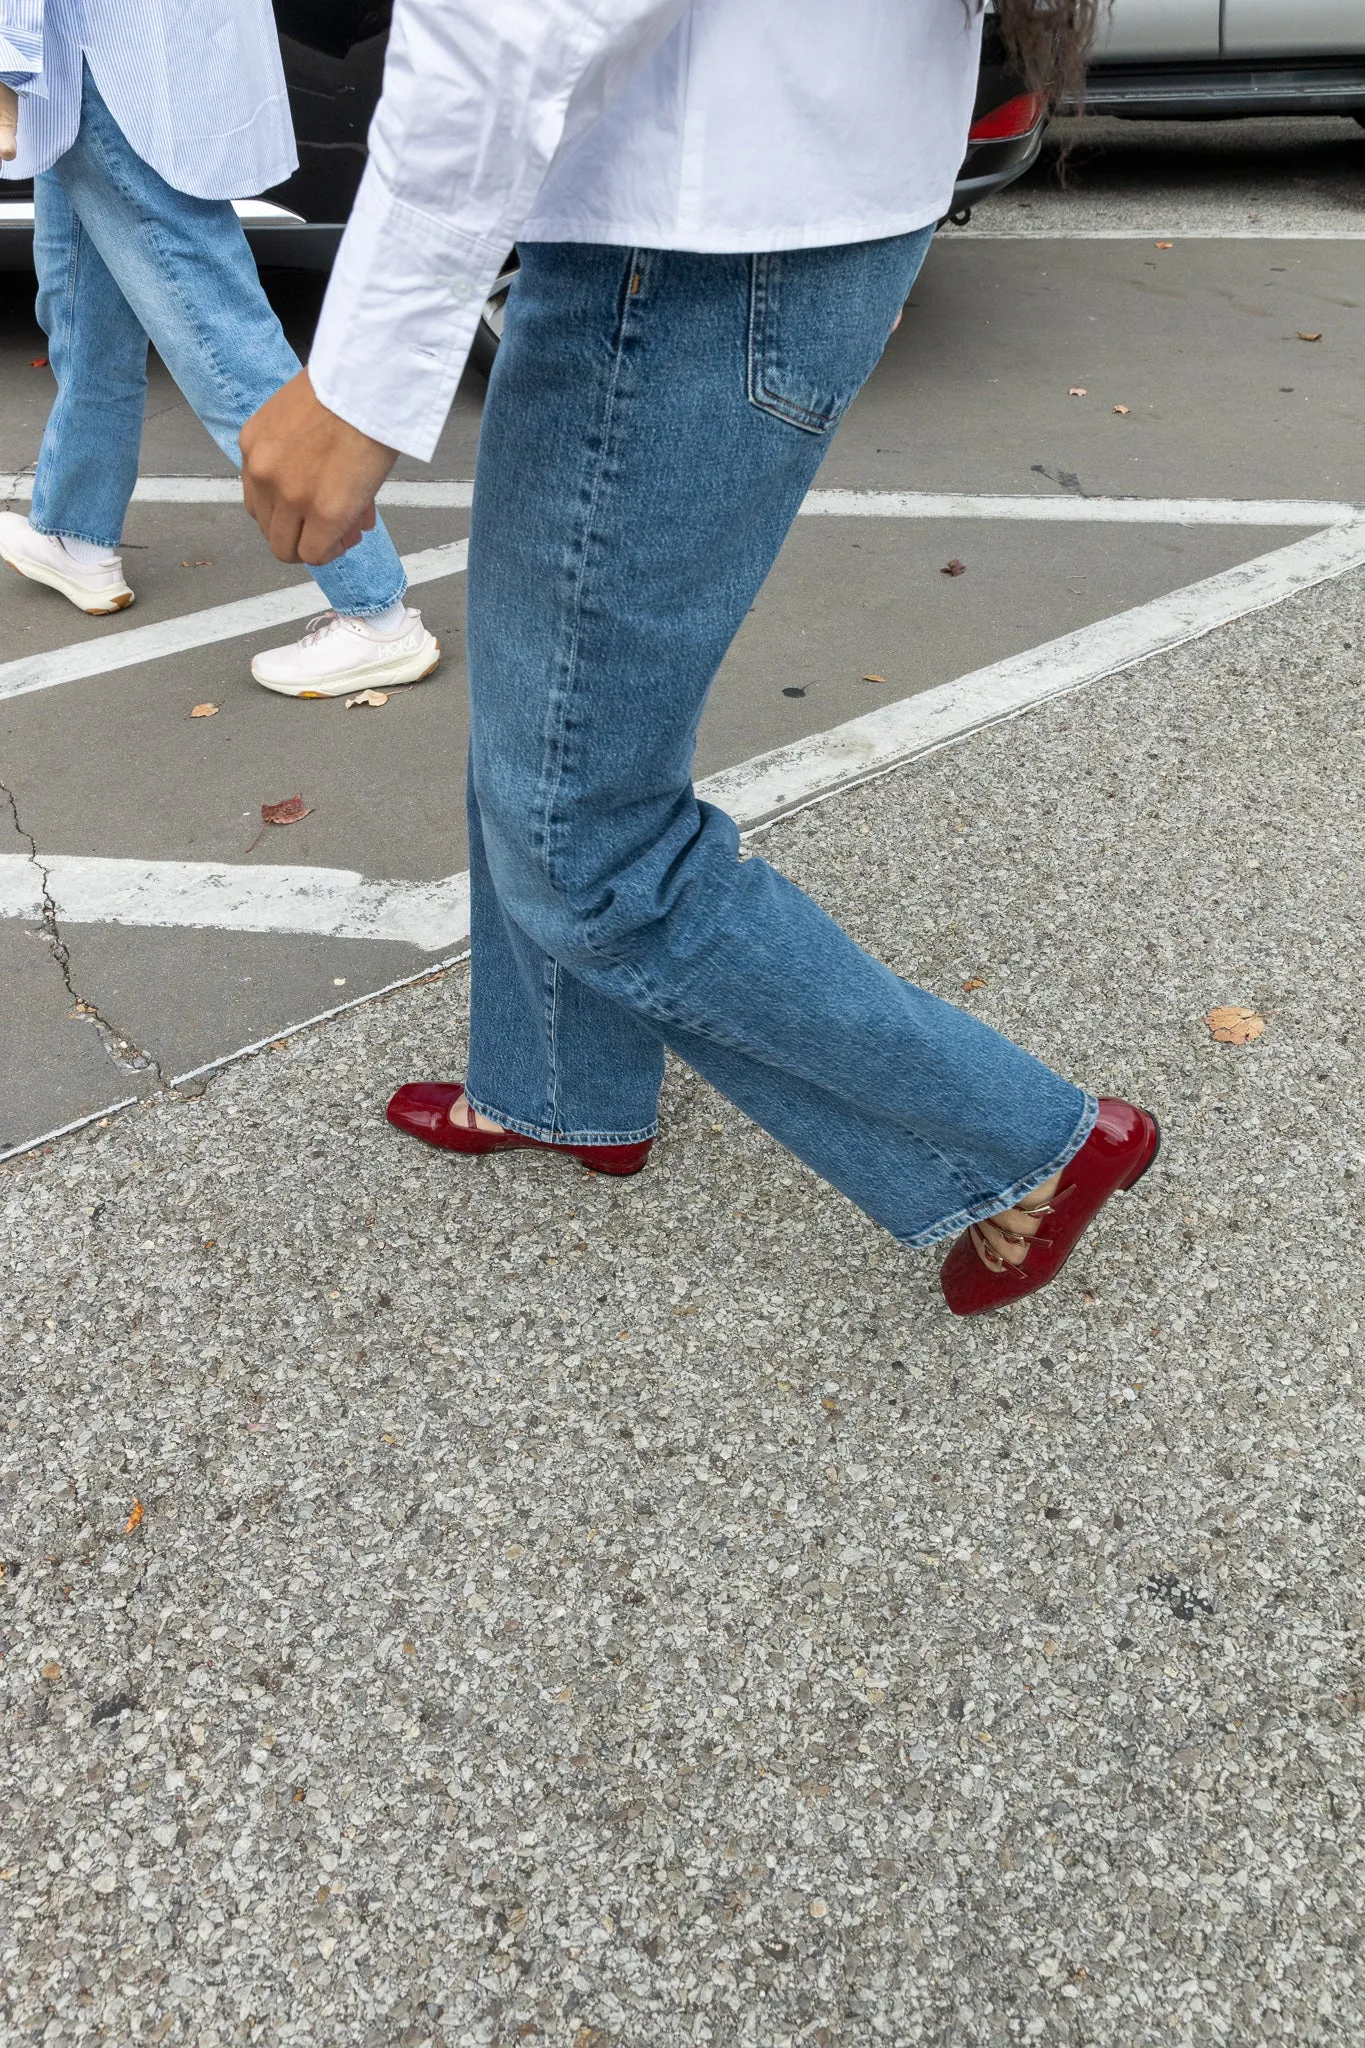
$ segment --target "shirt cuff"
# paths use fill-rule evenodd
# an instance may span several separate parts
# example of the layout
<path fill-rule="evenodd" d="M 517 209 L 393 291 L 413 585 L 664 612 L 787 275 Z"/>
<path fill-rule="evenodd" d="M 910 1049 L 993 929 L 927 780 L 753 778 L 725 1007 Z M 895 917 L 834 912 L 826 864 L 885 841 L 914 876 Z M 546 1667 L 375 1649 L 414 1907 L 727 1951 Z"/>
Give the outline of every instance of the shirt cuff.
<path fill-rule="evenodd" d="M 0 80 L 17 93 L 35 89 L 42 93 L 42 32 L 30 33 L 19 27 L 12 27 L 0 33 Z"/>
<path fill-rule="evenodd" d="M 316 395 L 327 408 L 379 442 L 426 461 L 433 456 L 489 292 L 503 266 L 510 244 L 500 236 L 490 240 L 401 202 L 386 189 L 373 162 L 368 166 L 336 259 L 310 357 L 309 376 Z"/>

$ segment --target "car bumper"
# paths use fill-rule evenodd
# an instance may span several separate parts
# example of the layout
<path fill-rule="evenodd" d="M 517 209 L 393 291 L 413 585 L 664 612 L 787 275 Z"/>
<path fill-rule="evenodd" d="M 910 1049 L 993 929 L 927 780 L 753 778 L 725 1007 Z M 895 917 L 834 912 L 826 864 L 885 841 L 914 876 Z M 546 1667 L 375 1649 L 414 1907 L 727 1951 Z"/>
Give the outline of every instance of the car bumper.
<path fill-rule="evenodd" d="M 1038 159 L 1047 125 L 1046 119 L 1024 136 L 1001 142 L 986 142 L 970 146 L 954 187 L 952 213 L 975 207 L 983 200 L 1004 189 L 1030 170 Z"/>
<path fill-rule="evenodd" d="M 1335 114 L 1365 117 L 1365 65 L 1357 60 L 1288 66 L 1225 63 L 1181 66 L 1118 66 L 1094 68 L 1086 82 L 1084 113 L 1139 119 L 1206 119 Z"/>
<path fill-rule="evenodd" d="M 232 202 L 258 262 L 262 267 L 278 266 L 328 271 L 344 228 L 341 224 L 313 223 L 269 201 L 255 199 Z M 33 268 L 34 201 L 29 193 L 20 196 L 0 198 L 0 271 L 25 271 Z"/>

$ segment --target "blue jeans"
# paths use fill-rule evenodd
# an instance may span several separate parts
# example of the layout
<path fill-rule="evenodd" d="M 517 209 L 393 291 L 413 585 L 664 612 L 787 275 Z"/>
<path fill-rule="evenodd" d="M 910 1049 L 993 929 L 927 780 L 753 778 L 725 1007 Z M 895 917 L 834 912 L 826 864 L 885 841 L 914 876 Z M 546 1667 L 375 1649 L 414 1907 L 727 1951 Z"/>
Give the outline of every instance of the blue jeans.
<path fill-rule="evenodd" d="M 469 787 L 473 976 L 468 1092 L 472 1105 L 504 1126 L 544 1140 L 621 1144 L 653 1135 L 666 1046 L 905 1244 L 926 1246 L 1012 1204 L 1060 1168 L 1090 1133 L 1095 1100 L 975 1018 L 902 979 L 864 952 L 814 902 L 760 858 L 741 859 L 735 822 L 696 797 L 690 779 L 696 729 L 715 670 L 759 590 L 844 410 L 876 363 L 930 241 L 928 230 L 887 241 L 774 255 L 707 255 L 569 244 L 524 245 L 483 418 L 468 567 L 468 650 L 472 705 Z"/>
<path fill-rule="evenodd" d="M 200 200 L 177 192 L 133 152 L 85 70 L 81 125 L 75 144 L 35 184 L 35 258 L 39 277 L 38 318 L 47 336 L 58 393 L 44 432 L 34 484 L 31 523 L 45 533 L 117 547 L 137 474 L 144 410 L 149 337 L 200 420 L 226 455 L 240 467 L 239 428 L 262 405 L 300 366 L 261 287 L 250 250 L 230 202 Z M 353 617 L 381 612 L 403 595 L 407 583 L 397 552 L 381 523 L 354 548 L 314 575 L 330 606 Z"/>

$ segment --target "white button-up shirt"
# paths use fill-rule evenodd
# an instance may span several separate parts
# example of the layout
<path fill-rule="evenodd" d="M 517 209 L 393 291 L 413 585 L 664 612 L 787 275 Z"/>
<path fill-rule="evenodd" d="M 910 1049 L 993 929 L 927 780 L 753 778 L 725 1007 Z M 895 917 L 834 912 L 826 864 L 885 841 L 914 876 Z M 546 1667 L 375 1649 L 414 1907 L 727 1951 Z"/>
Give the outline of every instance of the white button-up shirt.
<path fill-rule="evenodd" d="M 823 246 L 909 233 L 946 213 L 967 137 L 979 58 L 979 15 L 963 0 L 397 0 L 381 101 L 370 134 L 370 160 L 334 269 L 309 369 L 323 404 L 384 443 L 425 459 L 434 449 L 491 283 L 516 238 L 723 252 Z"/>
<path fill-rule="evenodd" d="M 178 191 L 205 199 L 253 196 L 286 179 L 298 164 L 271 0 L 37 0 L 0 0 L 0 78 L 19 93 L 18 156 L 0 170 L 8 178 L 29 178 L 49 168 L 73 143 L 79 126 L 83 58 L 88 64 L 102 97 L 133 150 Z"/>

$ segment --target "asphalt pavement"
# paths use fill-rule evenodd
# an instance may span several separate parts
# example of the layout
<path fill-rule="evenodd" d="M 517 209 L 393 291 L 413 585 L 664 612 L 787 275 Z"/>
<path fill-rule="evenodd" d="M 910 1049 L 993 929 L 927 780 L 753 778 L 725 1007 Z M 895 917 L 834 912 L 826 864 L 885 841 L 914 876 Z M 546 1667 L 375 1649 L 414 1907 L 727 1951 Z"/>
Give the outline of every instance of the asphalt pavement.
<path fill-rule="evenodd" d="M 1166 522 L 1124 526 L 992 518 L 967 503 L 950 517 L 803 518 L 725 664 L 700 736 L 699 773 L 715 772 L 1197 580 L 1296 536 L 1294 530 L 1186 523 L 1185 499 L 1351 499 L 1359 494 L 1365 318 L 1355 294 L 1356 244 L 1337 241 L 972 240 L 972 229 L 940 238 L 886 358 L 838 434 L 820 478 L 821 489 L 1042 498 L 1136 496 L 1169 504 Z M 217 608 L 300 587 L 299 573 L 272 562 L 237 504 L 145 501 L 131 507 L 125 545 L 139 603 L 115 621 L 88 621 L 52 594 L 9 577 L 3 592 L 4 659 L 0 661 L 0 775 L 39 857 L 165 864 L 167 903 L 59 918 L 73 986 L 91 1010 L 75 1021 L 98 1042 L 72 1058 L 68 989 L 33 930 L 29 882 L 12 856 L 0 951 L 10 988 L 0 1069 L 0 1153 L 451 955 L 448 921 L 402 940 L 290 925 L 267 890 L 256 929 L 226 929 L 178 910 L 173 883 L 188 864 L 217 863 L 228 875 L 289 865 L 383 881 L 439 882 L 464 870 L 462 584 L 455 559 L 413 593 L 446 650 L 439 675 L 375 712 L 275 699 L 249 680 L 249 652 L 300 629 L 219 618 Z M 18 487 L 35 457 L 50 383 L 16 281 L 0 279 L 12 297 L 0 371 L 0 436 Z M 160 374 L 150 396 L 145 476 L 229 487 L 231 473 Z M 35 677 L 34 664 L 116 650 L 123 639 L 206 617 L 193 643 L 110 672 Z M 397 481 L 457 485 L 473 476 L 480 390 L 469 381 L 431 471 L 404 462 Z M 452 545 L 467 532 L 467 509 L 407 504 L 387 514 L 405 555 Z M 261 834 L 260 807 L 299 791 L 312 811 L 299 826 Z M 314 307 L 309 284 L 289 280 L 279 295 L 301 346 Z"/>
<path fill-rule="evenodd" d="M 467 1011 L 463 968 L 228 1070 L 198 1102 L 162 1101 L 0 1170 L 7 1341 L 3 1619 L 8 1750 L 0 1969 L 7 2041 L 394 2044 L 977 2044 L 1347 2043 L 1365 2026 L 1360 1860 L 1365 1691 L 1361 1630 L 1361 960 L 1362 572 L 774 827 L 764 849 L 895 966 L 1002 1025 L 1081 1080 L 1150 1102 L 1167 1134 L 1159 1167 L 1098 1226 L 1053 1291 L 981 1325 L 954 1324 L 937 1296 L 934 1258 L 905 1254 L 684 1071 L 669 1072 L 662 1142 L 640 1180 L 610 1184 L 551 1159 L 451 1160 L 391 1133 L 381 1103 L 403 1077 L 460 1070 Z M 1259 1042 L 1217 1045 L 1203 1017 L 1230 1002 L 1266 1017 Z"/>
<path fill-rule="evenodd" d="M 988 1018 L 1085 1084 L 1148 1102 L 1164 1122 L 1162 1160 L 1041 1297 L 976 1325 L 947 1317 L 931 1257 L 905 1254 L 684 1070 L 669 1067 L 662 1139 L 639 1180 L 608 1184 L 554 1159 L 450 1160 L 390 1132 L 381 1105 L 402 1078 L 462 1071 L 468 970 L 460 964 L 297 1033 L 282 1026 L 439 961 L 411 940 L 17 915 L 4 922 L 5 1133 L 17 1143 L 133 1094 L 133 1106 L 0 1164 L 0 1672 L 8 1737 L 0 1802 L 0 2039 L 336 2048 L 620 2048 L 1043 2044 L 1077 2048 L 1352 2042 L 1365 2024 L 1360 1865 L 1365 1649 L 1360 1574 L 1362 758 L 1361 309 L 1343 197 L 1268 184 L 1277 217 L 1243 240 L 1231 136 L 1152 186 L 1202 212 L 1203 238 L 1168 235 L 1141 188 L 1082 162 L 1060 224 L 943 237 L 888 358 L 836 440 L 819 485 L 844 497 L 803 518 L 721 678 L 702 744 L 708 774 L 802 741 L 807 800 L 856 752 L 839 723 L 873 709 L 954 742 L 764 828 L 762 849 L 896 969 Z M 458 578 L 422 585 L 451 653 L 441 677 L 372 714 L 271 700 L 245 680 L 240 633 L 0 698 L 0 879 L 37 864 L 93 902 L 141 862 L 141 910 L 197 862 L 226 878 L 279 866 L 436 886 L 460 867 Z M 114 637 L 290 587 L 229 504 L 161 497 L 132 508 L 140 604 Z M 43 413 L 33 337 L 12 305 L 0 367 L 0 462 L 31 462 Z M 3 669 L 106 639 L 21 587 L 5 591 Z M 155 385 L 144 473 L 224 478 L 171 392 Z M 456 491 L 393 514 L 409 553 L 459 541 Z M 258 802 L 304 787 L 315 816 L 248 856 Z M 472 476 L 478 388 L 461 394 L 434 480 Z M 1230 1004 L 1264 1021 L 1253 1043 L 1217 1044 L 1205 1017 Z M 265 1049 L 175 1089 L 158 1081 L 260 1039 Z M 873 517 L 847 501 L 864 491 L 915 495 Z M 301 339 L 313 307 L 297 282 L 281 298 Z M 1329 123 L 1339 166 L 1365 140 Z"/>

